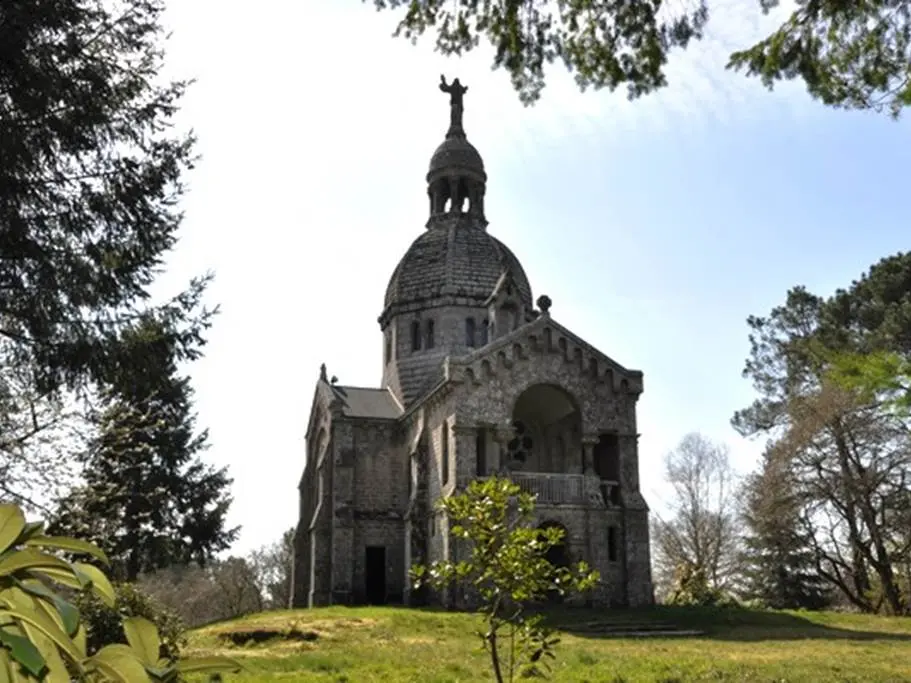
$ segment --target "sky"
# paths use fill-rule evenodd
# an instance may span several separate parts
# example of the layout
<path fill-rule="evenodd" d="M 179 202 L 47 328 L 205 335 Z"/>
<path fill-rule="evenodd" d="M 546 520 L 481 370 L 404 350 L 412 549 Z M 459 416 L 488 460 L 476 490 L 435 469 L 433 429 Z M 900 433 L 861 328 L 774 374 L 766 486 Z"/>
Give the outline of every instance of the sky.
<path fill-rule="evenodd" d="M 469 86 L 465 99 L 465 130 L 486 161 L 488 230 L 515 251 L 530 279 L 534 296 L 551 296 L 553 317 L 622 365 L 645 372 L 638 413 L 642 490 L 655 513 L 667 509 L 668 491 L 662 480 L 663 458 L 687 432 L 698 431 L 727 446 L 736 469 L 749 472 L 763 444 L 742 439 L 730 426 L 731 415 L 755 397 L 741 371 L 748 352 L 747 316 L 767 314 L 797 284 L 823 295 L 848 285 L 878 259 L 909 247 L 905 195 L 911 156 L 908 125 L 879 114 L 828 110 L 791 83 L 769 92 L 754 80 L 724 70 L 727 54 L 768 33 L 780 15 L 764 18 L 753 0 L 728 0 L 715 5 L 705 41 L 670 56 L 668 88 L 630 103 L 622 91 L 579 92 L 561 65 L 551 67 L 541 102 L 530 108 L 521 106 L 505 72 L 491 70 L 491 53 L 484 48 L 458 59 L 435 54 L 429 37 L 416 45 L 390 36 L 399 17 L 357 0 L 258 1 L 221 0 L 217 5 L 170 0 L 168 12 L 167 76 L 194 79 L 177 124 L 196 131 L 200 161 L 189 175 L 182 238 L 156 288 L 159 297 L 178 292 L 194 274 L 215 272 L 207 301 L 221 306 L 202 359 L 190 365 L 200 423 L 210 432 L 209 462 L 228 466 L 234 479 L 231 523 L 243 526 L 235 554 L 272 542 L 297 521 L 297 485 L 305 463 L 305 431 L 320 363 L 344 385 L 379 386 L 383 344 L 377 321 L 389 276 L 409 245 L 425 230 L 427 163 L 448 127 L 448 97 L 437 89 L 440 72 Z"/>

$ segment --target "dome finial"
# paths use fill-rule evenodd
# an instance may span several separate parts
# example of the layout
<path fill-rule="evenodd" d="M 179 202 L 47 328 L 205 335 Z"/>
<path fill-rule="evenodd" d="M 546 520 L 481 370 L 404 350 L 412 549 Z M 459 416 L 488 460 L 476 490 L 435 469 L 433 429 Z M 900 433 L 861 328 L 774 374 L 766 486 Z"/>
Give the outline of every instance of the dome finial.
<path fill-rule="evenodd" d="M 465 137 L 462 121 L 463 111 L 463 97 L 468 87 L 461 84 L 458 78 L 454 79 L 451 84 L 447 84 L 445 76 L 441 74 L 439 87 L 441 91 L 450 95 L 450 126 L 445 138 L 461 137 Z"/>

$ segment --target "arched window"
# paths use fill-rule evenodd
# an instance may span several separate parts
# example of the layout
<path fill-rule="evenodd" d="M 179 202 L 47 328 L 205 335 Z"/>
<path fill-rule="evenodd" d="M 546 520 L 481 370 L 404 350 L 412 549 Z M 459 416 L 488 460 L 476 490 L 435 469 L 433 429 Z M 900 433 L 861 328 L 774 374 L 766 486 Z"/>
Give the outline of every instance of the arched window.
<path fill-rule="evenodd" d="M 420 350 L 421 346 L 421 334 L 420 323 L 417 319 L 411 322 L 411 345 L 412 351 L 416 351 Z"/>
<path fill-rule="evenodd" d="M 430 349 L 434 348 L 435 339 L 434 338 L 434 320 L 427 320 L 425 324 L 425 341 L 424 346 L 426 349 Z"/>
<path fill-rule="evenodd" d="M 449 478 L 449 429 L 448 424 L 444 423 L 442 428 L 441 443 L 441 474 L 442 484 L 447 485 Z"/>
<path fill-rule="evenodd" d="M 466 342 L 467 346 L 472 348 L 476 346 L 476 326 L 475 319 L 471 317 L 466 319 Z"/>

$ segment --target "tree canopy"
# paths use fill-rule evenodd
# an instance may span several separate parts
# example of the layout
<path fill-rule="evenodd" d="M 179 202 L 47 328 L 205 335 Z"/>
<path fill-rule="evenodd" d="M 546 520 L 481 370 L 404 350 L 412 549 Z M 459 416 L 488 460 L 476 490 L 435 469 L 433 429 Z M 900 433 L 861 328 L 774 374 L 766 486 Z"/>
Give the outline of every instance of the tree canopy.
<path fill-rule="evenodd" d="M 182 177 L 193 161 L 193 135 L 176 132 L 170 123 L 188 83 L 162 81 L 161 16 L 164 0 L 4 0 L 0 9 L 0 337 L 4 338 L 2 364 L 31 367 L 38 393 L 105 378 L 111 367 L 122 363 L 118 348 L 121 331 L 149 304 L 149 287 L 175 240 L 182 215 L 178 205 L 184 189 Z M 160 309 L 176 324 L 171 326 L 180 355 L 193 356 L 210 312 L 198 308 L 207 278 L 193 281 L 184 293 Z"/>
<path fill-rule="evenodd" d="M 905 404 L 908 393 L 900 374 L 906 373 L 911 347 L 911 253 L 898 254 L 883 259 L 850 286 L 825 299 L 799 286 L 789 291 L 785 303 L 766 316 L 749 318 L 751 351 L 743 374 L 751 379 L 760 398 L 733 417 L 734 426 L 745 435 L 763 434 L 771 438 L 794 489 L 801 535 L 807 539 L 818 573 L 853 605 L 867 611 L 907 612 L 911 606 L 901 587 L 906 582 L 911 550 L 911 494 L 907 483 L 911 465 L 911 436 Z"/>
<path fill-rule="evenodd" d="M 436 33 L 436 49 L 444 55 L 463 55 L 485 41 L 494 48 L 494 68 L 506 69 L 522 102 L 529 105 L 538 99 L 545 84 L 545 66 L 560 61 L 574 76 L 580 89 L 625 87 L 631 100 L 667 85 L 666 65 L 672 52 L 702 38 L 711 15 L 711 4 L 705 0 L 679 5 L 676 13 L 658 0 L 636 2 L 606 1 L 528 0 L 373 0 L 378 9 L 399 10 L 402 16 L 395 34 L 415 41 L 426 33 Z M 746 45 L 732 54 L 727 67 L 759 78 L 770 88 L 782 80 L 802 79 L 810 95 L 827 105 L 846 108 L 884 110 L 896 116 L 911 100 L 911 5 L 905 0 L 877 0 L 865 3 L 846 3 L 829 0 L 798 0 L 797 7 L 779 28 L 753 46 Z M 758 0 L 756 11 L 766 12 L 778 6 L 778 0 Z"/>

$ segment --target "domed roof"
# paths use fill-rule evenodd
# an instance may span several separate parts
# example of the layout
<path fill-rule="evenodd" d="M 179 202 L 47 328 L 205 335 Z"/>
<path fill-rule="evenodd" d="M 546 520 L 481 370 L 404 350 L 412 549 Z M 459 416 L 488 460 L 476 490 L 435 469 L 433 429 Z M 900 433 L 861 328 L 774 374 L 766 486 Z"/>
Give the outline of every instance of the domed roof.
<path fill-rule="evenodd" d="M 459 169 L 473 171 L 486 178 L 483 161 L 477 149 L 463 136 L 452 136 L 445 139 L 434 152 L 430 162 L 428 177 L 438 171 Z"/>
<path fill-rule="evenodd" d="M 504 271 L 510 271 L 526 307 L 532 308 L 531 288 L 524 270 L 515 255 L 501 242 L 477 225 L 462 221 L 452 221 L 445 225 L 437 225 L 427 230 L 414 241 L 395 269 L 386 290 L 385 308 L 423 301 L 442 296 L 449 296 L 472 299 L 479 306 L 488 298 Z"/>

